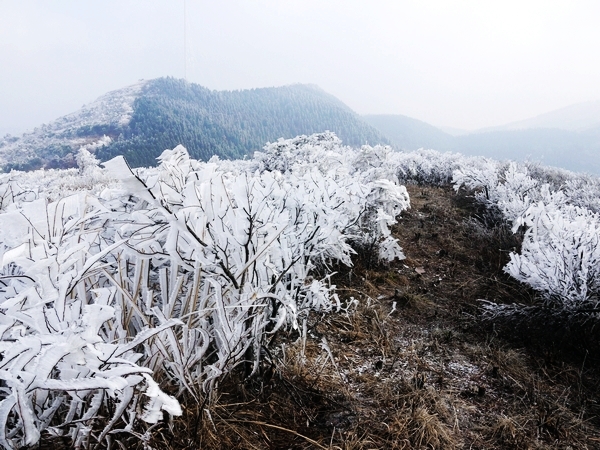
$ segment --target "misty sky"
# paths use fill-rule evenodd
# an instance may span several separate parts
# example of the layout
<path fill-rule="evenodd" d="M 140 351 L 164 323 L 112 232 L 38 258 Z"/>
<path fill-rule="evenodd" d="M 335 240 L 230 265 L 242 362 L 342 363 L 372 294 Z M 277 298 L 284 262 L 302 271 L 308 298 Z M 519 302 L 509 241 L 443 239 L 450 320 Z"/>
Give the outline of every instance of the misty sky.
<path fill-rule="evenodd" d="M 533 116 L 574 103 L 600 99 L 600 1 L 515 1 L 285 0 L 187 0 L 187 79 L 213 89 L 237 89 L 314 82 L 361 114 L 388 113 L 404 114 L 436 125 L 468 129 L 497 125 Z M 0 133 L 19 133 L 73 111 L 109 91 L 143 80 L 164 76 L 184 77 L 184 0 L 0 0 Z"/>

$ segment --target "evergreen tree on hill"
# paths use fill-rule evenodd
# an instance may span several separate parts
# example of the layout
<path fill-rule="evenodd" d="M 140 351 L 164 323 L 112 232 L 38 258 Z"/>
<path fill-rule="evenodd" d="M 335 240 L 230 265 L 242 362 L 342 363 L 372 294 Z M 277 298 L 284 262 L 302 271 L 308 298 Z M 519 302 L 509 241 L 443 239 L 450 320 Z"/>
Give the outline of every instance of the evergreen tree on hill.
<path fill-rule="evenodd" d="M 307 85 L 294 85 L 277 88 L 266 88 L 236 91 L 212 91 L 201 86 L 172 78 L 162 78 L 150 82 L 134 103 L 132 119 L 119 138 L 110 145 L 99 150 L 97 154 L 103 161 L 118 155 L 124 155 L 133 166 L 147 166 L 156 164 L 155 158 L 165 149 L 181 144 L 185 146 L 193 158 L 206 160 L 215 155 L 224 158 L 240 158 L 262 148 L 266 142 L 329 130 L 334 132 L 348 145 L 388 143 L 386 139 L 344 104 L 315 86 Z"/>

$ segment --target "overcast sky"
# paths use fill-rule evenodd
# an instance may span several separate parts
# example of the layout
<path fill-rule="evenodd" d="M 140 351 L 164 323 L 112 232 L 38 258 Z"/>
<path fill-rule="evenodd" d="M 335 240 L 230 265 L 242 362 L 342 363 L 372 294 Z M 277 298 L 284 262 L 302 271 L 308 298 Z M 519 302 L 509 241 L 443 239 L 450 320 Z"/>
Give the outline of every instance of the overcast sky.
<path fill-rule="evenodd" d="M 160 76 L 184 77 L 212 89 L 237 89 L 313 82 L 362 114 L 387 113 L 404 114 L 436 125 L 468 129 L 504 124 L 579 102 L 600 99 L 600 1 L 515 1 L 286 0 L 186 0 L 187 52 L 184 52 L 184 0 L 0 0 L 0 133 L 19 133 L 73 111 L 108 91 Z"/>

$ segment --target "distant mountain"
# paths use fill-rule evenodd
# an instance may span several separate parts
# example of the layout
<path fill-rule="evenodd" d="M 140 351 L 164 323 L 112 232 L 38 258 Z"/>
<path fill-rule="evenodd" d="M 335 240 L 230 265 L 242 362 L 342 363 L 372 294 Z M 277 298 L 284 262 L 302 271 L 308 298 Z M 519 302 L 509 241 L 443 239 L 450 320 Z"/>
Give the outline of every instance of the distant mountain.
<path fill-rule="evenodd" d="M 458 136 L 470 134 L 473 132 L 465 129 L 456 128 L 452 127 L 440 126 L 438 128 L 446 133 L 451 135 L 454 136 Z"/>
<path fill-rule="evenodd" d="M 479 130 L 477 132 L 497 131 L 518 130 L 540 128 L 552 128 L 570 131 L 584 131 L 600 127 L 600 100 L 581 103 L 572 105 L 539 115 L 535 117 L 519 121 L 512 122 L 502 126 L 492 127 Z"/>
<path fill-rule="evenodd" d="M 573 171 L 600 174 L 600 128 L 579 132 L 563 130 L 556 128 L 536 128 L 520 130 L 492 131 L 481 133 L 475 133 L 464 136 L 454 137 L 451 147 L 442 149 L 456 151 L 469 155 L 487 156 L 497 159 L 528 160 L 541 162 L 546 165 L 561 167 Z"/>
<path fill-rule="evenodd" d="M 402 115 L 366 115 L 362 118 L 371 125 L 387 136 L 394 146 L 400 149 L 409 150 L 415 150 L 421 148 L 425 148 L 444 149 L 452 146 L 452 140 L 453 136 L 425 122 Z"/>
<path fill-rule="evenodd" d="M 422 121 L 399 115 L 389 116 L 364 116 L 365 120 L 387 136 L 396 148 L 410 150 L 421 148 L 429 148 L 441 151 L 459 152 L 468 155 L 492 157 L 496 159 L 530 160 L 575 171 L 600 174 L 600 125 L 583 131 L 578 131 L 556 128 L 540 128 L 505 130 L 479 131 L 464 135 L 451 135 Z M 589 115 L 587 122 L 582 120 L 577 123 L 593 123 Z M 574 122 L 564 122 L 563 128 Z"/>
<path fill-rule="evenodd" d="M 266 142 L 329 130 L 334 132 L 347 144 L 355 146 L 363 144 L 392 144 L 396 149 L 414 150 L 422 147 L 504 159 L 528 159 L 576 171 L 600 173 L 600 102 L 589 102 L 560 109 L 531 119 L 468 134 L 449 133 L 419 120 L 400 115 L 379 115 L 359 116 L 342 102 L 314 85 L 301 85 L 233 91 L 214 91 L 179 79 L 162 78 L 146 81 L 106 94 L 80 110 L 18 137 L 7 135 L 0 139 L 0 167 L 5 171 L 15 168 L 25 170 L 43 167 L 71 167 L 75 165 L 74 153 L 83 146 L 104 160 L 123 154 L 132 166 L 148 166 L 156 164 L 156 158 L 166 149 L 182 143 L 194 158 L 205 160 L 214 155 L 224 158 L 240 158 L 262 148 Z"/>
<path fill-rule="evenodd" d="M 205 160 L 215 155 L 225 158 L 239 158 L 263 147 L 266 142 L 329 130 L 334 132 L 348 145 L 389 143 L 388 139 L 339 100 L 314 85 L 292 85 L 283 87 L 233 91 L 215 91 L 181 80 L 170 78 L 162 78 L 143 82 L 106 94 L 81 110 L 18 137 L 6 136 L 0 140 L 0 165 L 5 171 L 14 168 L 27 170 L 42 167 L 68 167 L 74 165 L 74 153 L 83 145 L 103 161 L 118 155 L 124 155 L 132 166 L 147 166 L 156 164 L 156 158 L 164 149 L 183 144 L 194 158 Z"/>

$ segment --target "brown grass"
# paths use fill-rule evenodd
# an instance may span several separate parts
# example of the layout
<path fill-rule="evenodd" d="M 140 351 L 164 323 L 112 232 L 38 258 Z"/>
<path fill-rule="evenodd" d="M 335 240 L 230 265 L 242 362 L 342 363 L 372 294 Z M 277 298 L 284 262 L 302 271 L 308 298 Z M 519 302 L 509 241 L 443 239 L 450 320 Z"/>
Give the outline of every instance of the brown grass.
<path fill-rule="evenodd" d="M 457 195 L 448 187 L 408 186 L 412 208 L 404 214 L 394 231 L 404 249 L 406 260 L 374 267 L 368 258 L 358 258 L 352 270 L 340 267 L 333 279 L 348 310 L 336 314 L 311 316 L 308 322 L 309 338 L 303 342 L 295 333 L 280 333 L 270 347 L 270 356 L 254 379 L 243 381 L 243 373 L 232 373 L 220 382 L 220 397 L 203 405 L 186 402 L 184 417 L 153 428 L 145 448 L 166 449 L 325 449 L 333 450 L 404 449 L 600 449 L 600 375 L 592 358 L 574 361 L 557 352 L 542 352 L 524 332 L 515 340 L 509 327 L 496 327 L 493 323 L 481 321 L 478 298 L 501 302 L 533 303 L 536 295 L 510 279 L 501 272 L 511 250 L 520 246 L 519 240 L 500 223 L 478 219 L 484 212 L 465 195 Z M 126 441 L 128 448 L 143 448 L 139 440 Z"/>

